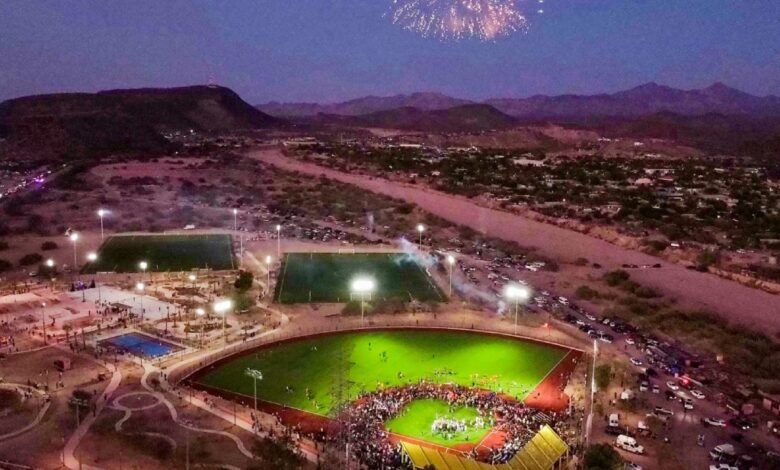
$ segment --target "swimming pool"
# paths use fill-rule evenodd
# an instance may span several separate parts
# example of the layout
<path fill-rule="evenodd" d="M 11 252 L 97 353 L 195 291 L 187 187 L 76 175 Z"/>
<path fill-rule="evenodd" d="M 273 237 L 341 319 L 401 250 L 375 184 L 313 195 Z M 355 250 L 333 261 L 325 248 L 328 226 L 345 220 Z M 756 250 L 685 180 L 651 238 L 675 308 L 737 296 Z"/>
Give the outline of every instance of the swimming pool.
<path fill-rule="evenodd" d="M 133 332 L 124 334 L 106 339 L 98 343 L 102 346 L 126 351 L 137 356 L 153 358 L 163 356 L 184 349 L 179 346 L 148 335 Z"/>

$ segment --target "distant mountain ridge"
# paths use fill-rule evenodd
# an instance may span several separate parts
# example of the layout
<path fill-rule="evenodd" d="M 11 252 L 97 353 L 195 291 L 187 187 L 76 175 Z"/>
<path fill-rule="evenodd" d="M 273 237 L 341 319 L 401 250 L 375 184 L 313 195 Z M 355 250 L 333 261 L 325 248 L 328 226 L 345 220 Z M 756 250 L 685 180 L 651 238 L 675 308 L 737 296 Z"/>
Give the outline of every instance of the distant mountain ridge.
<path fill-rule="evenodd" d="M 406 95 L 402 94 L 387 97 L 369 96 L 338 103 L 329 104 L 309 103 L 287 103 L 271 102 L 255 106 L 260 110 L 272 116 L 285 117 L 298 117 L 313 116 L 319 114 L 325 114 L 355 116 L 393 109 L 410 107 L 425 111 L 440 110 L 473 103 L 472 101 L 455 98 L 439 93 L 418 92 Z"/>
<path fill-rule="evenodd" d="M 654 83 L 648 83 L 631 89 L 610 94 L 582 95 L 560 95 L 556 96 L 538 95 L 525 98 L 494 98 L 483 101 L 509 116 L 524 120 L 543 119 L 583 119 L 595 117 L 636 117 L 658 113 L 669 112 L 686 116 L 692 116 L 716 113 L 727 115 L 780 116 L 780 98 L 775 96 L 757 97 L 718 82 L 704 89 L 682 90 Z M 470 101 L 435 93 L 417 93 L 408 95 L 397 95 L 385 98 L 372 96 L 333 104 L 299 103 L 266 103 L 257 107 L 270 115 L 288 117 L 302 117 L 313 116 L 320 113 L 352 116 L 403 107 L 412 107 L 424 110 L 437 110 L 474 103 Z"/>
<path fill-rule="evenodd" d="M 166 147 L 167 142 L 162 135 L 164 131 L 193 129 L 204 132 L 265 128 L 283 125 L 284 121 L 261 112 L 244 101 L 232 89 L 216 86 L 192 86 L 176 88 L 112 90 L 95 93 L 69 93 L 31 96 L 14 99 L 0 103 L 0 138 L 6 139 L 10 148 L 45 158 L 78 158 L 86 156 L 138 151 L 157 151 Z"/>
<path fill-rule="evenodd" d="M 423 110 L 413 107 L 407 107 L 395 108 L 357 116 L 349 116 L 326 114 L 321 113 L 310 119 L 316 123 L 332 125 L 409 130 L 440 133 L 461 132 L 476 132 L 490 130 L 507 129 L 517 125 L 516 119 L 501 112 L 490 105 L 482 104 L 466 104 L 445 109 Z"/>

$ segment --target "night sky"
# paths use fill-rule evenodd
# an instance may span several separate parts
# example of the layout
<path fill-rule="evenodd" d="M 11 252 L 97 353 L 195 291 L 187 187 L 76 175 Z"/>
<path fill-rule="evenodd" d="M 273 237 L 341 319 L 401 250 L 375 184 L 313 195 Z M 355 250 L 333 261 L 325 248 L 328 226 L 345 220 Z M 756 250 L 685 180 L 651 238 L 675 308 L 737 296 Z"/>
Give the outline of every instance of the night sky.
<path fill-rule="evenodd" d="M 30 94 L 64 91 L 93 91 L 112 88 L 174 86 L 215 82 L 232 88 L 253 104 L 266 101 L 336 101 L 369 94 L 384 95 L 432 90 L 467 98 L 545 94 L 613 92 L 651 81 L 682 88 L 698 88 L 719 81 L 758 95 L 780 94 L 780 0 L 545 0 L 543 15 L 535 14 L 536 2 L 528 0 L 530 30 L 493 42 L 470 40 L 443 42 L 404 31 L 384 16 L 390 0 L 238 0 L 222 1 L 134 0 L 110 1 L 65 0 L 61 1 L 1 0 L 0 5 L 0 100 Z"/>

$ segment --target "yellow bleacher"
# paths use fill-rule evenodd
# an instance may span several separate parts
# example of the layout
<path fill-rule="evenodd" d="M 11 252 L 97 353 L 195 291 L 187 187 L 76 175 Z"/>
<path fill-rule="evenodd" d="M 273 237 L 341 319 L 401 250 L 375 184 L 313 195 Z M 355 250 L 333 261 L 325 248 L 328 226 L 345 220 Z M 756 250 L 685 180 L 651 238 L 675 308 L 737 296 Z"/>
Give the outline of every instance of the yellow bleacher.
<path fill-rule="evenodd" d="M 568 447 L 552 428 L 546 425 L 506 464 L 492 465 L 465 458 L 455 454 L 442 452 L 429 448 L 404 442 L 401 445 L 405 454 L 415 469 L 421 469 L 432 466 L 437 470 L 549 470 L 554 468 L 568 451 Z"/>

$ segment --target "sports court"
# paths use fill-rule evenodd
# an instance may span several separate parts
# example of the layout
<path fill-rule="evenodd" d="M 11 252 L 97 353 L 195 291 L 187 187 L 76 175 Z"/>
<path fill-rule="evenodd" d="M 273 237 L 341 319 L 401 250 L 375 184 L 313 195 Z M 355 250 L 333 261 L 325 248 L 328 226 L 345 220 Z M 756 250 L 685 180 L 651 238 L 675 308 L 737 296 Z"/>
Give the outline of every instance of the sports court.
<path fill-rule="evenodd" d="M 139 357 L 150 358 L 154 358 L 163 356 L 185 349 L 177 345 L 144 334 L 132 332 L 106 339 L 99 342 L 101 346 L 127 352 Z"/>

